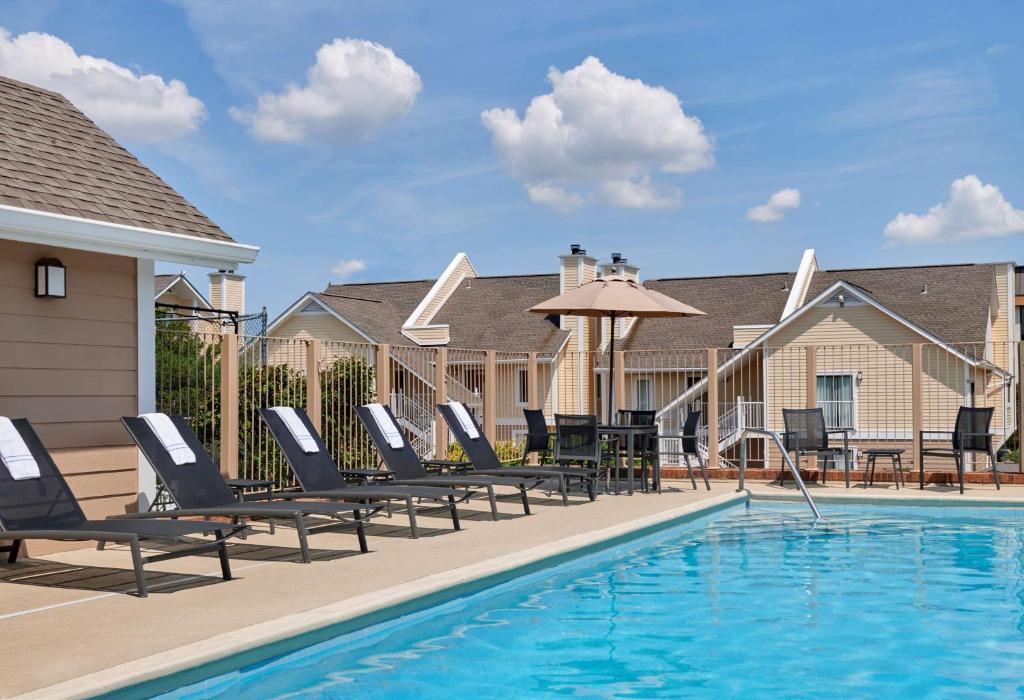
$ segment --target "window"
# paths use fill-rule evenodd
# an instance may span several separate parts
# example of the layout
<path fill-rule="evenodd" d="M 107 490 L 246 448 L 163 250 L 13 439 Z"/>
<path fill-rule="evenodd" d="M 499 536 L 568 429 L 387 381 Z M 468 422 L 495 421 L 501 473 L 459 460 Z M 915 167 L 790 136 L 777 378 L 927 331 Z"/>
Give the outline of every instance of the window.
<path fill-rule="evenodd" d="M 634 391 L 633 404 L 634 410 L 640 410 L 645 411 L 652 410 L 653 405 L 652 382 L 650 378 L 637 378 L 634 383 Z"/>
<path fill-rule="evenodd" d="M 515 389 L 515 402 L 518 407 L 524 407 L 528 405 L 529 391 L 529 374 L 527 369 L 517 369 L 517 379 Z"/>
<path fill-rule="evenodd" d="M 855 429 L 856 410 L 855 401 L 855 373 L 823 373 L 817 375 L 817 406 L 823 410 L 826 426 L 831 429 Z"/>

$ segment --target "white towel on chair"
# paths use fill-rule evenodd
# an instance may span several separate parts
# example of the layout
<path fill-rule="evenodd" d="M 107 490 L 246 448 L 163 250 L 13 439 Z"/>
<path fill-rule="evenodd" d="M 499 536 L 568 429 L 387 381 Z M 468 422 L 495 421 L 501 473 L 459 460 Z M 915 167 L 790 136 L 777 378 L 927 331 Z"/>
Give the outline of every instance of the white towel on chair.
<path fill-rule="evenodd" d="M 175 465 L 195 464 L 196 460 L 196 455 L 188 446 L 177 428 L 168 416 L 162 413 L 149 413 L 141 415 L 156 436 L 159 441 L 168 453 Z"/>
<path fill-rule="evenodd" d="M 24 440 L 9 418 L 0 416 L 0 457 L 14 480 L 22 480 L 41 477 L 39 467 Z"/>
<path fill-rule="evenodd" d="M 285 424 L 289 431 L 297 442 L 304 453 L 309 454 L 317 453 L 319 450 L 315 440 L 310 433 L 303 422 L 292 407 L 279 406 L 269 409 L 277 414 Z"/>
<path fill-rule="evenodd" d="M 398 427 L 380 403 L 372 403 L 364 405 L 369 410 L 381 432 L 392 449 L 402 449 L 404 446 L 404 440 Z"/>
<path fill-rule="evenodd" d="M 479 432 L 476 428 L 473 421 L 466 408 L 461 402 L 449 401 L 448 405 L 453 411 L 461 427 L 470 439 L 476 440 L 480 437 Z"/>

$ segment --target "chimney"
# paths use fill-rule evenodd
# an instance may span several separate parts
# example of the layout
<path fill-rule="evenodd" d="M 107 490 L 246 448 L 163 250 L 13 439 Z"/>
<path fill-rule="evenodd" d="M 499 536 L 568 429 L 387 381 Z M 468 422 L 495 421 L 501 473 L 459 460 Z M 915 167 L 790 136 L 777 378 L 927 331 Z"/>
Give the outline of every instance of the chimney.
<path fill-rule="evenodd" d="M 220 270 L 209 274 L 209 302 L 215 309 L 233 311 L 244 315 L 245 307 L 245 276 L 229 270 Z"/>
<path fill-rule="evenodd" d="M 569 254 L 560 256 L 560 294 L 569 291 L 595 279 L 598 275 L 597 264 L 597 259 L 588 255 L 586 250 L 579 244 L 571 244 Z M 560 324 L 561 328 L 572 330 L 569 326 L 569 317 L 562 316 Z"/>
<path fill-rule="evenodd" d="M 620 276 L 635 281 L 639 282 L 639 271 L 638 267 L 629 263 L 628 259 L 619 252 L 611 253 L 611 262 L 602 264 L 600 270 L 601 276 Z"/>

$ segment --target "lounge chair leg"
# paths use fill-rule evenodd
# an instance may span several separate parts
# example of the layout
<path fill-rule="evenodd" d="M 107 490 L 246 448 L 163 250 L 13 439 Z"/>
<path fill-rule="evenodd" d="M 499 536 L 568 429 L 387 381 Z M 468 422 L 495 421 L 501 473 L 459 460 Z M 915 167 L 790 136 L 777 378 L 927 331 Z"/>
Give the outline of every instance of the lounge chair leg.
<path fill-rule="evenodd" d="M 569 504 L 568 493 L 567 478 L 563 475 L 559 475 L 559 484 L 563 502 L 563 506 L 568 506 Z"/>
<path fill-rule="evenodd" d="M 521 498 L 524 509 L 524 514 L 531 515 L 530 506 L 527 491 L 525 485 L 520 486 Z"/>
<path fill-rule="evenodd" d="M 596 477 L 592 478 L 587 478 L 586 481 L 589 499 L 592 502 L 596 500 Z"/>
<path fill-rule="evenodd" d="M 491 510 L 492 516 L 492 520 L 497 521 L 498 519 L 498 513 L 495 494 L 494 492 L 493 485 L 488 484 L 487 488 L 488 496 L 490 503 Z"/>
<path fill-rule="evenodd" d="M 97 548 L 96 546 L 97 551 L 104 551 L 106 542 L 103 540 L 99 540 L 97 543 Z"/>
<path fill-rule="evenodd" d="M 301 560 L 304 563 L 311 563 L 311 556 L 308 543 L 308 534 L 305 525 L 304 516 L 300 513 L 296 513 L 294 520 L 299 543 Z"/>
<path fill-rule="evenodd" d="M 454 529 L 457 531 L 461 530 L 461 525 L 460 523 L 455 499 L 453 495 L 448 496 L 449 507 Z"/>
<path fill-rule="evenodd" d="M 709 479 L 707 475 L 706 465 L 704 460 L 702 456 L 698 452 L 698 462 L 699 466 L 702 476 L 704 482 L 707 490 L 710 491 L 710 486 Z M 696 485 L 694 488 L 696 489 Z"/>
<path fill-rule="evenodd" d="M 8 558 L 8 564 L 15 564 L 17 561 L 19 555 L 22 542 L 21 540 L 13 540 L 10 546 L 10 550 Z"/>
<path fill-rule="evenodd" d="M 691 460 L 689 455 L 684 455 L 683 457 L 687 467 L 689 477 L 691 481 L 693 489 L 696 491 L 697 489 L 697 485 L 694 474 Z"/>
<path fill-rule="evenodd" d="M 358 518 L 357 532 L 357 536 L 361 553 L 368 553 L 369 551 L 365 530 L 364 520 Z"/>
<path fill-rule="evenodd" d="M 418 539 L 420 535 L 418 529 L 416 512 L 412 496 L 406 497 L 406 502 L 411 533 L 411 537 L 414 539 Z"/>
<path fill-rule="evenodd" d="M 923 439 L 922 442 L 922 447 L 917 455 L 919 474 L 919 489 L 924 491 L 925 479 L 924 456 Z"/>
<path fill-rule="evenodd" d="M 994 450 L 990 449 L 989 453 L 989 457 L 991 461 L 993 472 L 994 481 L 996 486 L 997 490 L 1001 490 L 999 473 L 998 469 L 996 456 Z"/>
<path fill-rule="evenodd" d="M 960 494 L 964 494 L 964 476 L 963 453 L 959 451 L 956 451 L 954 456 L 959 480 L 959 490 Z"/>
<path fill-rule="evenodd" d="M 134 538 L 129 542 L 130 546 L 136 583 L 136 592 L 138 597 L 143 598 L 148 596 L 148 590 L 143 567 L 143 562 L 140 544 L 138 538 Z"/>
<path fill-rule="evenodd" d="M 223 540 L 224 536 L 222 530 L 215 531 L 215 536 L 221 541 L 218 546 L 218 554 L 221 566 L 223 580 L 232 580 L 232 576 L 226 542 Z"/>

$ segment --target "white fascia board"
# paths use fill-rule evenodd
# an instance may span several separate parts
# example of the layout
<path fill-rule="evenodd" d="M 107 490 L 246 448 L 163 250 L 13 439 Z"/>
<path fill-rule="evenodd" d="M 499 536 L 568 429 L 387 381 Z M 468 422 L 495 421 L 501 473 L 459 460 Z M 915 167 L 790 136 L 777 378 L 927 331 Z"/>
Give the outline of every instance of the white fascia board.
<path fill-rule="evenodd" d="M 780 319 L 782 321 L 792 314 L 804 304 L 804 298 L 817 264 L 814 249 L 806 249 L 804 252 L 785 306 Z"/>
<path fill-rule="evenodd" d="M 0 204 L 0 238 L 116 255 L 165 261 L 216 268 L 254 262 L 259 252 L 259 247 L 192 236 L 38 211 Z"/>
<path fill-rule="evenodd" d="M 425 311 L 432 301 L 440 294 L 443 287 L 454 274 L 460 263 L 464 260 L 468 265 L 473 277 L 478 275 L 466 253 L 461 252 L 456 254 L 428 292 L 403 324 L 403 328 L 428 327 L 424 324 L 417 326 L 416 321 Z M 437 309 L 440 309 L 446 299 L 444 299 Z M 430 319 L 426 319 L 428 324 Z M 454 288 L 450 294 L 454 292 Z"/>

